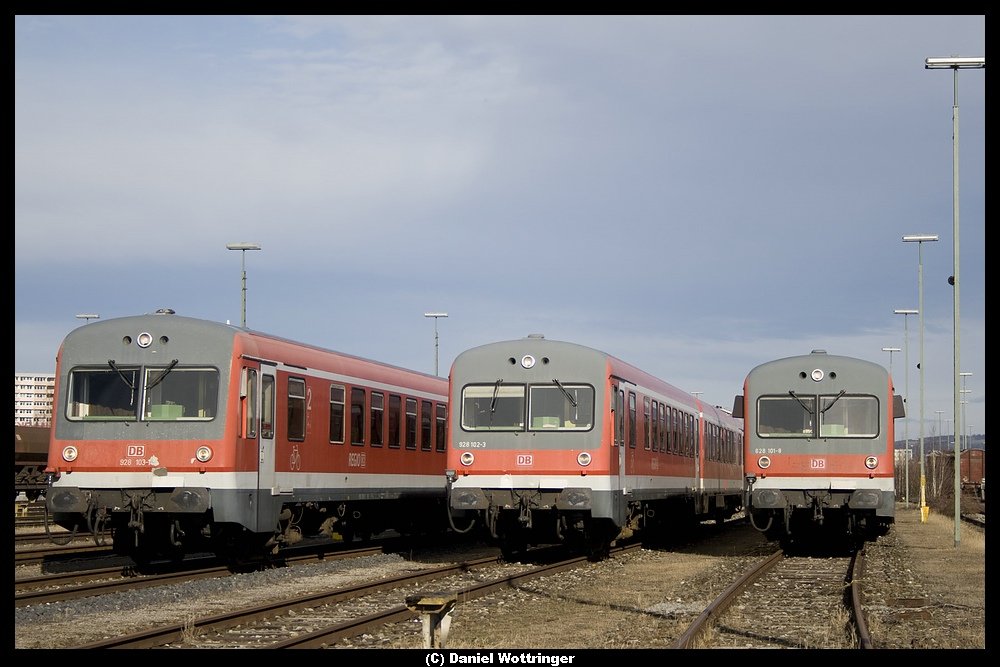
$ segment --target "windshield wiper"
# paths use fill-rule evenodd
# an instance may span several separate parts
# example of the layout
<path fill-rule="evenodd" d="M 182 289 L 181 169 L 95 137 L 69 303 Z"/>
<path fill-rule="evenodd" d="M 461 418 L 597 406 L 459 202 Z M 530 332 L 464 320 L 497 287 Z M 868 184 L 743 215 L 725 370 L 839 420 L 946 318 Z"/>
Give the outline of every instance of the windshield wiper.
<path fill-rule="evenodd" d="M 160 383 L 171 371 L 178 363 L 178 359 L 173 359 L 167 367 L 152 381 L 146 386 L 146 390 L 152 389 Z"/>
<path fill-rule="evenodd" d="M 568 399 L 574 408 L 578 407 L 577 402 L 558 380 L 554 378 L 553 381 Z"/>
<path fill-rule="evenodd" d="M 111 369 L 118 373 L 121 378 L 130 389 L 134 391 L 135 387 L 132 381 L 126 376 L 122 370 L 118 368 L 114 360 L 109 358 L 108 363 Z"/>
<path fill-rule="evenodd" d="M 789 390 L 789 394 L 802 406 L 805 411 L 811 415 L 813 414 L 813 408 L 808 405 L 803 399 L 799 398 L 793 390 Z"/>
<path fill-rule="evenodd" d="M 503 381 L 502 378 L 496 380 L 494 388 L 493 394 L 490 407 L 490 411 L 491 415 L 495 412 L 499 389 Z"/>
<path fill-rule="evenodd" d="M 821 410 L 821 414 L 823 414 L 831 408 L 846 392 L 846 390 L 841 390 L 832 400 L 828 405 Z"/>

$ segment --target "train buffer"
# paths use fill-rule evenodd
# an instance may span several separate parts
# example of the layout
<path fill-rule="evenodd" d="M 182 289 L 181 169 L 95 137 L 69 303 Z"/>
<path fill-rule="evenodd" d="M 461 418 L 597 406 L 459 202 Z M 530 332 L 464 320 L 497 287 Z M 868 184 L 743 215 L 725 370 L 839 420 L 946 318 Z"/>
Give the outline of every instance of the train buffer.
<path fill-rule="evenodd" d="M 443 648 L 449 631 L 453 611 L 457 601 L 457 596 L 453 593 L 429 592 L 410 595 L 406 596 L 406 605 L 411 612 L 418 613 L 422 615 L 424 648 Z"/>

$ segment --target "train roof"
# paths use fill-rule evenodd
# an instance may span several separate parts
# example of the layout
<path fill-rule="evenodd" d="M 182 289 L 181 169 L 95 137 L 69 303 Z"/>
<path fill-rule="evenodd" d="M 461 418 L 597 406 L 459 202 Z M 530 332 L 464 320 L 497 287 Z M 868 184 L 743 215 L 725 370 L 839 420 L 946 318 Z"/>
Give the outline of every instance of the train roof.
<path fill-rule="evenodd" d="M 347 353 L 313 344 L 268 333 L 221 322 L 179 315 L 172 309 L 166 308 L 151 313 L 98 320 L 83 325 L 70 332 L 63 341 L 61 350 L 83 333 L 99 333 L 106 329 L 127 327 L 133 324 L 137 334 L 145 329 L 154 318 L 162 317 L 167 321 L 200 330 L 203 335 L 215 338 L 236 338 L 242 336 L 252 339 L 274 342 L 336 356 L 393 370 L 423 376 L 429 379 L 445 382 L 444 378 L 420 371 L 369 358 Z"/>
<path fill-rule="evenodd" d="M 781 367 L 792 366 L 803 363 L 828 365 L 832 364 L 849 364 L 859 367 L 866 367 L 872 370 L 879 370 L 884 373 L 889 373 L 883 366 L 875 362 L 849 356 L 828 354 L 826 350 L 814 349 L 809 354 L 795 355 L 766 361 L 756 366 L 748 373 L 748 377 L 753 375 L 760 371 Z"/>
<path fill-rule="evenodd" d="M 499 347 L 518 351 L 537 352 L 540 346 L 556 346 L 573 351 L 582 358 L 593 357 L 598 363 L 611 365 L 617 374 L 627 373 L 630 377 L 623 378 L 628 381 L 637 381 L 644 385 L 656 387 L 674 399 L 706 414 L 714 414 L 719 421 L 736 420 L 729 410 L 703 402 L 692 394 L 620 358 L 601 350 L 577 343 L 546 338 L 541 334 L 530 334 L 524 338 L 496 341 L 468 349 L 458 355 L 453 363 L 453 367 L 468 360 L 474 360 L 487 354 L 492 350 Z"/>

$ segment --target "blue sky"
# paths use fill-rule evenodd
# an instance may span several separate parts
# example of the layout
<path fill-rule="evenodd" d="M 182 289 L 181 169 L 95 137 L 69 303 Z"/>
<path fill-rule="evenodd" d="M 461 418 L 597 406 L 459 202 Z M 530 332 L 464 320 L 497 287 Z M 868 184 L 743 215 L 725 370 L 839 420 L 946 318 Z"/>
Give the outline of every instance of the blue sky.
<path fill-rule="evenodd" d="M 919 320 L 892 312 L 918 306 L 918 248 L 902 235 L 939 234 L 940 242 L 923 244 L 925 436 L 953 429 L 953 253 L 952 71 L 925 70 L 925 57 L 986 56 L 984 15 L 687 16 L 15 16 L 15 372 L 53 372 L 59 341 L 91 312 L 104 319 L 172 308 L 181 315 L 240 323 L 241 253 L 226 250 L 226 243 L 258 242 L 263 250 L 246 253 L 248 327 L 431 373 L 435 363 L 433 310 L 450 315 L 438 321 L 440 375 L 465 348 L 537 333 L 602 349 L 729 409 L 749 369 L 770 359 L 821 349 L 891 365 L 885 346 L 907 349 L 890 355 L 897 391 L 908 396 L 907 432 L 916 439 L 919 426 Z M 969 430 L 984 433 L 985 365 L 985 71 L 959 72 L 961 370 L 966 372 Z"/>

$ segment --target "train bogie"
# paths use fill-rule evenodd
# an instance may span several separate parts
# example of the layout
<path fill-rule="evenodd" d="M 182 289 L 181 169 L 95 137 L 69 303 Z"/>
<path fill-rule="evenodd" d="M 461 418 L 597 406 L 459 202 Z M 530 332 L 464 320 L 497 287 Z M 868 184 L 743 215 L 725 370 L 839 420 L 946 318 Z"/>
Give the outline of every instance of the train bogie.
<path fill-rule="evenodd" d="M 389 530 L 408 532 L 446 524 L 444 431 L 447 417 L 447 380 L 225 324 L 175 316 L 171 310 L 151 315 L 104 320 L 85 325 L 67 335 L 57 358 L 56 399 L 47 471 L 54 477 L 46 502 L 55 523 L 80 531 L 110 530 L 117 550 L 141 561 L 207 551 L 238 558 L 276 553 L 306 536 L 365 537 Z"/>

